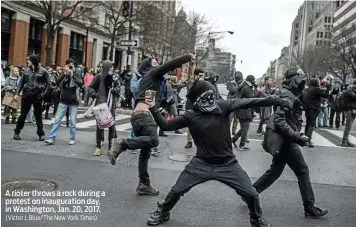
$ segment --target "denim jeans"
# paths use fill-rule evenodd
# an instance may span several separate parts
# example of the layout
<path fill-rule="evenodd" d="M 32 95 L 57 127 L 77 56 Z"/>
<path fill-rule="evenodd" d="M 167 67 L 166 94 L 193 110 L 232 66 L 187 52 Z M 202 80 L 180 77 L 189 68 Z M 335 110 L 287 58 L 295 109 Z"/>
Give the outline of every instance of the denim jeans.
<path fill-rule="evenodd" d="M 153 118 L 149 113 L 143 114 L 137 114 L 133 113 L 131 120 L 133 131 L 137 138 L 131 139 L 125 139 L 125 142 L 130 150 L 140 149 L 139 161 L 138 162 L 138 167 L 140 183 L 147 184 L 145 185 L 150 185 L 150 180 L 148 172 L 148 162 L 150 155 L 151 148 L 157 147 L 159 143 L 159 139 L 157 133 L 157 125 Z"/>
<path fill-rule="evenodd" d="M 272 163 L 269 170 L 266 171 L 253 185 L 259 194 L 265 190 L 275 182 L 281 175 L 286 165 L 287 164 L 297 177 L 300 191 L 303 202 L 304 209 L 306 210 L 314 205 L 315 201 L 314 193 L 312 187 L 309 174 L 309 170 L 302 153 L 298 145 L 294 143 L 285 142 L 285 143 L 282 147 L 281 153 L 273 158 Z"/>
<path fill-rule="evenodd" d="M 322 107 L 319 113 L 318 118 L 318 126 L 322 126 L 324 127 L 328 126 L 328 115 L 329 117 L 328 112 L 328 107 Z"/>
<path fill-rule="evenodd" d="M 66 115 L 67 109 L 69 109 L 70 119 L 70 135 L 69 139 L 71 140 L 75 140 L 76 126 L 77 115 L 78 107 L 77 105 L 69 105 L 61 103 L 59 103 L 58 108 L 56 112 L 55 119 L 53 125 L 52 125 L 49 137 L 51 139 L 55 139 L 56 135 L 57 136 L 59 128 L 61 124 L 61 122 L 64 116 Z"/>
<path fill-rule="evenodd" d="M 33 122 L 34 117 L 33 106 L 34 105 L 32 105 L 27 115 L 27 119 L 29 122 Z"/>
<path fill-rule="evenodd" d="M 246 202 L 250 211 L 250 218 L 256 219 L 262 216 L 262 211 L 260 206 L 259 197 L 255 188 L 253 187 L 249 177 L 239 164 L 237 160 L 233 158 L 224 164 L 214 165 L 208 163 L 204 160 L 198 157 L 193 157 L 193 159 L 188 163 L 175 184 L 167 195 L 162 205 L 163 207 L 162 212 L 168 212 L 174 207 L 181 197 L 195 186 L 202 183 L 212 180 L 218 181 L 230 187 L 236 191 L 238 195 L 242 197 Z"/>

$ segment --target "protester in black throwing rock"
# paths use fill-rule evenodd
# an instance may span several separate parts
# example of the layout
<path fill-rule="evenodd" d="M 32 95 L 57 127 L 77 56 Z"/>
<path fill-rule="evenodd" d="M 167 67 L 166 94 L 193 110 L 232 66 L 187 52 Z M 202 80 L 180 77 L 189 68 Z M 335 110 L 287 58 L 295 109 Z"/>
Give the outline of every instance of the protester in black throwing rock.
<path fill-rule="evenodd" d="M 197 81 L 189 91 L 187 97 L 194 105 L 192 110 L 187 111 L 182 115 L 172 120 L 167 121 L 160 113 L 154 102 L 150 97 L 146 98 L 146 103 L 150 106 L 150 110 L 158 125 L 165 130 L 174 130 L 188 127 L 191 133 L 197 148 L 197 153 L 183 171 L 162 204 L 158 203 L 158 207 L 156 212 L 152 213 L 148 220 L 148 225 L 158 225 L 164 221 L 168 221 L 170 217 L 170 212 L 182 196 L 195 186 L 206 181 L 215 180 L 219 181 L 231 187 L 241 196 L 247 201 L 250 212 L 250 222 L 253 227 L 267 227 L 271 225 L 266 222 L 262 216 L 262 212 L 259 201 L 258 195 L 253 187 L 247 174 L 241 167 L 232 151 L 229 114 L 239 108 L 252 108 L 258 106 L 263 106 L 280 105 L 291 108 L 291 102 L 274 97 L 250 99 L 216 100 L 213 90 L 213 86 L 205 81 Z"/>

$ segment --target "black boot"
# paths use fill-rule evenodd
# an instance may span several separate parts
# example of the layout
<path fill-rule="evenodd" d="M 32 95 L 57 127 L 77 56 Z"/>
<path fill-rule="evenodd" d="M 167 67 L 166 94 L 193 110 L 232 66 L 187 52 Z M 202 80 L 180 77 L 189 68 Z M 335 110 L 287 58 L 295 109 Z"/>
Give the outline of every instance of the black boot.
<path fill-rule="evenodd" d="M 15 133 L 13 137 L 14 140 L 21 140 L 21 137 L 19 136 L 20 135 Z"/>
<path fill-rule="evenodd" d="M 39 141 L 45 141 L 45 136 L 44 135 L 40 135 L 39 137 Z"/>
<path fill-rule="evenodd" d="M 314 206 L 306 210 L 305 211 L 305 217 L 310 219 L 314 219 L 319 218 L 325 216 L 328 212 L 329 211 L 325 209 L 325 210 L 319 208 L 315 206 Z"/>
<path fill-rule="evenodd" d="M 184 133 L 180 130 L 175 130 L 175 133 L 178 134 L 182 134 Z"/>
<path fill-rule="evenodd" d="M 159 136 L 162 137 L 167 137 L 168 136 L 167 133 L 166 135 L 164 131 L 160 130 L 159 131 Z"/>
<path fill-rule="evenodd" d="M 232 143 L 236 149 L 238 147 L 236 143 L 238 139 L 238 137 L 234 136 L 232 139 Z"/>
<path fill-rule="evenodd" d="M 306 144 L 308 147 L 313 148 L 314 148 L 314 146 L 312 142 L 310 141 L 309 140 Z"/>
<path fill-rule="evenodd" d="M 159 190 L 155 189 L 151 186 L 148 183 L 147 185 L 143 183 L 139 183 L 138 187 L 136 188 L 136 192 L 140 195 L 144 195 L 155 196 L 159 195 Z"/>
<path fill-rule="evenodd" d="M 261 218 L 255 219 L 250 218 L 250 223 L 252 227 L 272 227 L 272 225 L 267 222 L 263 217 L 259 217 Z"/>
<path fill-rule="evenodd" d="M 17 122 L 17 121 L 16 117 L 12 117 L 12 124 L 16 124 Z"/>
<path fill-rule="evenodd" d="M 192 148 L 192 142 L 187 142 L 187 144 L 185 146 L 186 149 L 191 148 Z"/>
<path fill-rule="evenodd" d="M 66 127 L 69 127 L 69 119 L 66 119 Z"/>
<path fill-rule="evenodd" d="M 127 146 L 124 140 L 122 139 L 112 139 L 111 145 L 112 143 L 111 149 L 108 153 L 109 159 L 111 164 L 114 165 L 116 164 L 116 160 L 120 154 L 126 150 L 127 148 Z"/>
<path fill-rule="evenodd" d="M 51 120 L 51 119 L 48 114 L 49 113 L 46 113 L 45 118 L 47 120 Z"/>
<path fill-rule="evenodd" d="M 5 122 L 5 124 L 9 124 L 10 122 L 10 121 L 9 117 L 6 117 Z"/>
<path fill-rule="evenodd" d="M 155 212 L 151 213 L 149 219 L 148 217 L 147 224 L 150 226 L 155 226 L 160 224 L 164 222 L 169 220 L 170 218 L 170 212 L 162 212 L 163 207 L 162 206 L 161 204 L 157 202 L 157 210 Z"/>

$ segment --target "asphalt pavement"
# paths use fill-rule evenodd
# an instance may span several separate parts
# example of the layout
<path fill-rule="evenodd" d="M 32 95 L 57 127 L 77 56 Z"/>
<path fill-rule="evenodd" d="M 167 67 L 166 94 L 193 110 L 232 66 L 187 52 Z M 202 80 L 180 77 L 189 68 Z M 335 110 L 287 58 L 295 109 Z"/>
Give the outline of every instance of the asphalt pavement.
<path fill-rule="evenodd" d="M 2 167 L 2 182 L 17 179 L 31 178 L 49 180 L 58 184 L 57 191 L 70 190 L 98 190 L 106 192 L 106 196 L 100 199 L 100 211 L 97 221 L 5 221 L 5 212 L 2 212 L 2 226 L 16 227 L 73 226 L 117 226 L 130 227 L 145 226 L 149 213 L 155 210 L 157 201 L 161 201 L 168 192 L 187 162 L 179 162 L 171 160 L 172 155 L 185 154 L 192 158 L 195 149 L 183 149 L 187 138 L 183 135 L 170 134 L 167 138 L 161 138 L 159 148 L 161 154 L 157 157 L 151 156 L 149 170 L 152 180 L 152 185 L 160 190 L 160 195 L 155 197 L 137 196 L 135 192 L 138 183 L 137 164 L 138 155 L 127 152 L 123 153 L 116 166 L 110 165 L 106 156 L 93 157 L 95 134 L 90 131 L 81 131 L 77 133 L 76 145 L 67 145 L 69 132 L 67 128 L 61 128 L 54 146 L 46 146 L 43 142 L 37 141 L 35 124 L 26 124 L 21 134 L 23 140 L 19 141 L 12 140 L 14 125 L 2 125 L 1 135 Z M 304 220 L 302 203 L 296 178 L 291 170 L 287 167 L 279 180 L 267 190 L 260 195 L 264 215 L 274 226 L 329 227 L 341 226 L 354 227 L 356 222 L 356 177 L 356 150 L 337 147 L 317 147 L 313 149 L 302 148 L 306 160 L 309 166 L 311 178 L 316 197 L 316 205 L 329 209 L 328 216 L 320 220 Z M 194 188 L 182 198 L 172 212 L 171 220 L 161 226 L 228 226 L 249 227 L 247 208 L 233 190 L 218 182 L 208 182 Z M 254 129 L 251 129 L 249 146 L 252 151 L 242 152 L 234 149 L 237 159 L 254 182 L 269 166 L 271 162 L 271 156 L 262 151 L 260 140 L 254 138 Z M 129 132 L 119 132 L 119 137 L 129 137 Z"/>

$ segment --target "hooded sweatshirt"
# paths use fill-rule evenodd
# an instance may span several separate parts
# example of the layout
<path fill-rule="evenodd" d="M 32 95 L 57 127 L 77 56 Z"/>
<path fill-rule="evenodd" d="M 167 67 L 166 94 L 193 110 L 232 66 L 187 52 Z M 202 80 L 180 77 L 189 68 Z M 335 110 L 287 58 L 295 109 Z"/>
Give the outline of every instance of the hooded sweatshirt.
<path fill-rule="evenodd" d="M 60 93 L 60 102 L 67 105 L 79 105 L 79 95 L 77 91 L 77 89 L 83 86 L 83 81 L 80 75 L 73 72 L 72 76 L 68 75 L 62 75 L 58 78 L 57 83 L 59 84 L 61 92 Z"/>
<path fill-rule="evenodd" d="M 185 55 L 174 59 L 160 66 L 153 67 L 151 64 L 153 58 L 148 58 L 144 60 L 141 64 L 139 71 L 140 74 L 143 75 L 140 84 L 137 94 L 136 103 L 144 103 L 145 97 L 145 90 L 152 90 L 156 91 L 156 104 L 159 105 L 161 104 L 160 86 L 162 81 L 164 80 L 164 75 L 170 71 L 174 70 L 179 66 L 188 62 L 192 59 L 190 55 Z"/>
<path fill-rule="evenodd" d="M 236 160 L 235 155 L 233 154 L 231 138 L 229 114 L 239 108 L 243 109 L 262 106 L 280 105 L 280 99 L 273 97 L 266 98 L 243 99 L 225 100 L 215 100 L 218 107 L 210 110 L 212 111 L 200 111 L 200 108 L 194 108 L 185 112 L 181 115 L 169 121 L 166 120 L 160 113 L 156 106 L 149 108 L 158 125 L 163 131 L 172 131 L 187 127 L 188 127 L 197 148 L 196 156 L 211 164 L 221 164 Z M 197 81 L 190 90 L 187 96 L 188 99 L 193 102 L 205 92 L 211 89 L 211 84 L 206 81 Z"/>
<path fill-rule="evenodd" d="M 120 93 L 119 81 L 114 81 L 113 75 L 114 74 L 109 72 L 113 64 L 110 60 L 106 60 L 102 63 L 103 65 L 102 72 L 99 74 L 97 74 L 89 87 L 91 88 L 93 93 L 95 94 L 90 96 L 95 96 L 96 100 L 96 105 L 103 103 L 107 103 L 108 99 L 109 90 L 112 88 L 111 94 L 113 95 L 112 100 L 113 105 L 111 106 L 112 112 L 114 109 L 115 97 L 119 97 Z"/>
<path fill-rule="evenodd" d="M 327 98 L 328 98 L 329 95 L 328 95 L 327 91 L 321 90 L 318 85 L 318 80 L 316 79 L 310 79 L 309 86 L 303 93 L 302 95 L 303 107 L 305 109 L 311 109 L 318 110 L 322 101 L 322 97 Z"/>
<path fill-rule="evenodd" d="M 39 57 L 36 55 L 30 55 L 29 58 L 32 64 L 32 66 L 30 67 L 25 69 L 23 75 L 22 79 L 20 81 L 17 91 L 17 95 L 20 95 L 21 91 L 23 93 L 23 97 L 44 97 L 49 91 L 51 87 L 51 83 L 49 75 L 46 69 L 42 67 L 39 66 Z"/>

